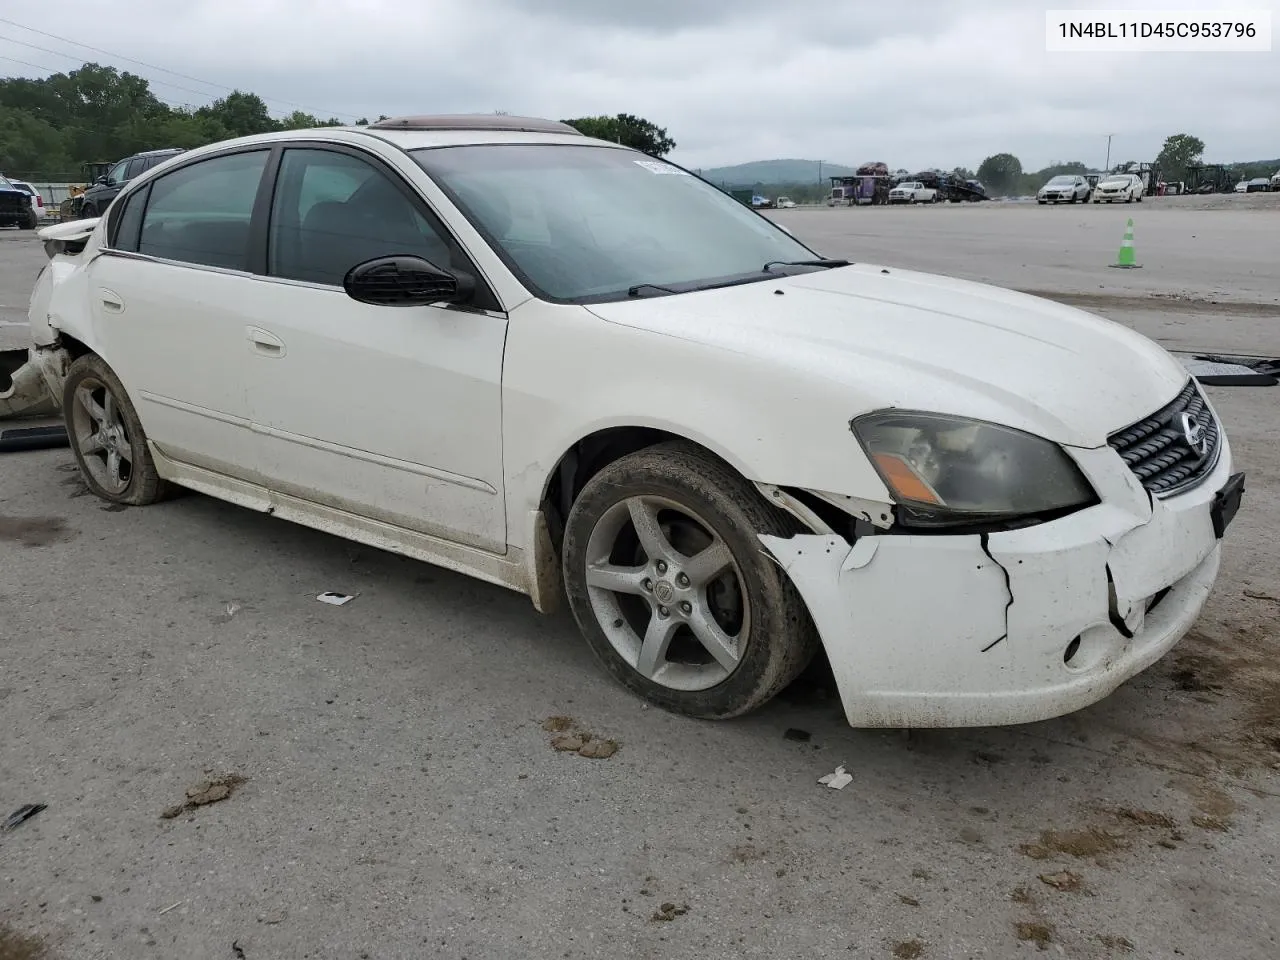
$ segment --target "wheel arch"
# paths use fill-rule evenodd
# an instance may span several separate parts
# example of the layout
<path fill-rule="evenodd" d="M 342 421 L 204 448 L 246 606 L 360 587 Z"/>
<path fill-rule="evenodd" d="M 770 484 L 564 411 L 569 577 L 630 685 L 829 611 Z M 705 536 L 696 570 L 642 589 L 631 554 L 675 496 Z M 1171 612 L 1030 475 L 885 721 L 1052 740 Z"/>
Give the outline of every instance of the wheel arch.
<path fill-rule="evenodd" d="M 723 462 L 750 482 L 757 482 L 736 458 L 702 438 L 697 438 L 664 426 L 623 423 L 597 428 L 574 441 L 560 455 L 543 479 L 538 501 L 542 509 L 553 512 L 559 523 L 563 521 L 578 494 L 590 479 L 609 464 L 626 455 L 667 441 L 682 441 Z"/>

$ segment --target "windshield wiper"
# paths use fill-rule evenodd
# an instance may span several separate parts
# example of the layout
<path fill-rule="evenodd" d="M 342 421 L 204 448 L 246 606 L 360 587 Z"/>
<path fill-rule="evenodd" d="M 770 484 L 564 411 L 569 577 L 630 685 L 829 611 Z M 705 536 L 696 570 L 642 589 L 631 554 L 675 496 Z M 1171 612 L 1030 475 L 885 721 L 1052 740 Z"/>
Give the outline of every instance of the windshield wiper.
<path fill-rule="evenodd" d="M 766 262 L 760 271 L 769 272 L 771 267 L 778 266 L 813 266 L 827 268 L 834 268 L 852 265 L 850 261 L 839 259 L 812 259 L 814 260 L 790 261 L 777 260 Z"/>
<path fill-rule="evenodd" d="M 638 297 L 643 295 L 641 291 L 648 290 L 658 291 L 664 293 L 675 294 L 681 292 L 672 288 L 649 283 L 643 283 L 632 286 L 628 289 L 627 294 L 630 297 Z"/>

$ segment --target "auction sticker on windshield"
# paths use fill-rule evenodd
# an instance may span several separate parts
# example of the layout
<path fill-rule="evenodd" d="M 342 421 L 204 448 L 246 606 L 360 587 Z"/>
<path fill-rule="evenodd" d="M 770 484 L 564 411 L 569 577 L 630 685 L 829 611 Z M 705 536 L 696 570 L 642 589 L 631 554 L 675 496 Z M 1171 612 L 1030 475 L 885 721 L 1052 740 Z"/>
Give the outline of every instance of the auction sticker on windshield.
<path fill-rule="evenodd" d="M 688 172 L 672 165 L 652 160 L 635 160 L 634 163 L 647 169 L 656 174 L 691 176 Z"/>

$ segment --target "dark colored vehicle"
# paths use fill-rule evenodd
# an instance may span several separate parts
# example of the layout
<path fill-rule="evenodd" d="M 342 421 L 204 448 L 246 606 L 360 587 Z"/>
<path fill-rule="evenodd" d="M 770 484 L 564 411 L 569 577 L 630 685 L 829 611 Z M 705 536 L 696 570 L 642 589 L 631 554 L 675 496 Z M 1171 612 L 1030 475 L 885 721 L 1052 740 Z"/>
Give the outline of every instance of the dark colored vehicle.
<path fill-rule="evenodd" d="M 32 207 L 30 195 L 14 186 L 4 177 L 0 176 L 0 227 L 16 226 L 25 229 L 35 229 L 37 225 L 37 217 Z"/>
<path fill-rule="evenodd" d="M 103 176 L 96 179 L 83 194 L 78 212 L 80 218 L 91 218 L 101 216 L 115 197 L 127 183 L 149 169 L 183 152 L 182 148 L 166 148 L 137 154 L 119 161 Z"/>

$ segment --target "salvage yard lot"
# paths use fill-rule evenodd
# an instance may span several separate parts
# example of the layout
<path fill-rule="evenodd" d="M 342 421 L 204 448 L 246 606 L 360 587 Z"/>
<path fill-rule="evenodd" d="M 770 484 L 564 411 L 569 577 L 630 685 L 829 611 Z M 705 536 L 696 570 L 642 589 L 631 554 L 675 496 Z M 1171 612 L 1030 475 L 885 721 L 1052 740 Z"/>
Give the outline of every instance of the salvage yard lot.
<path fill-rule="evenodd" d="M 59 957 L 255 958 L 332 957 L 1011 957 L 1061 949 L 1067 957 L 1275 957 L 1280 891 L 1280 388 L 1210 388 L 1249 486 L 1229 535 L 1222 576 L 1199 625 L 1166 659 L 1098 705 L 1063 719 L 1016 728 L 903 733 L 849 730 L 828 688 L 804 681 L 762 712 L 737 722 L 699 723 L 647 708 L 604 678 L 568 616 L 541 618 L 520 595 L 191 494 L 148 509 L 112 509 L 86 494 L 66 450 L 2 455 L 0 469 L 0 816 L 27 802 L 49 807 L 0 839 L 0 922 L 46 940 Z M 770 214 L 825 254 L 943 272 L 1051 294 L 1131 325 L 1173 348 L 1280 354 L 1280 197 L 1153 199 L 1127 207 L 946 206 L 917 209 L 789 210 Z M 0 231 L 0 346 L 19 345 L 27 293 L 44 255 L 29 234 Z M 621 745 L 607 760 L 552 750 L 556 716 Z M 247 779 L 225 799 L 164 818 L 194 784 L 230 774 Z M 1135 218 L 1138 271 L 1109 270 L 1129 216 Z M 816 782 L 841 764 L 854 780 L 839 792 Z M 357 596 L 343 607 L 316 602 L 326 589 Z"/>

